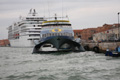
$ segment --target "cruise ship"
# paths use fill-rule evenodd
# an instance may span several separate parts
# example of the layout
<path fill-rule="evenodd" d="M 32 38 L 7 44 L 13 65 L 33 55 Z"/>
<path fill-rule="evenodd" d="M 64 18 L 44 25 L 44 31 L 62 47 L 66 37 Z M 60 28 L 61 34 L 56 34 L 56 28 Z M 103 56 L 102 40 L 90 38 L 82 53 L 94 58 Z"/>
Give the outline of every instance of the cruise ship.
<path fill-rule="evenodd" d="M 65 51 L 80 51 L 78 52 L 86 51 L 84 49 L 78 40 L 79 38 L 76 40 L 74 38 L 74 33 L 70 22 L 68 21 L 70 20 L 65 19 L 64 20 L 62 16 L 62 19 L 57 19 L 61 17 L 57 17 L 57 16 L 56 14 L 53 20 L 44 21 L 42 24 L 42 28 L 40 34 L 40 39 L 39 44 L 36 45 L 33 50 L 33 54 L 34 53 L 49 52 L 51 50 L 55 52 L 58 51 L 58 52 Z M 52 48 L 49 51 L 48 49 L 48 47 Z M 43 50 L 46 46 L 47 48 L 44 50 Z"/>
<path fill-rule="evenodd" d="M 39 14 L 37 14 L 35 9 L 30 9 L 30 11 L 26 17 L 20 17 L 19 21 L 17 22 L 16 22 L 10 26 L 8 28 L 8 38 L 10 42 L 11 47 L 34 47 L 39 40 L 40 38 L 40 34 L 42 26 L 41 26 L 43 21 L 46 21 L 45 17 L 41 17 L 37 15 Z"/>

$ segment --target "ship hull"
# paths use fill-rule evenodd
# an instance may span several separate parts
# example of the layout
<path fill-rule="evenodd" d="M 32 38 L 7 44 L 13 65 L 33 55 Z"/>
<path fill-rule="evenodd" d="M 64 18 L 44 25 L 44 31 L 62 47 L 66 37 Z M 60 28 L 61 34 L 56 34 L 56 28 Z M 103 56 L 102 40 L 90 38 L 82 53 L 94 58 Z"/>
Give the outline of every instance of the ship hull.
<path fill-rule="evenodd" d="M 56 50 L 58 52 L 60 51 L 61 52 L 61 51 L 78 51 L 78 52 L 82 52 L 85 51 L 84 48 L 81 46 L 82 45 L 76 42 L 71 39 L 69 37 L 66 36 L 53 36 L 53 37 L 49 37 L 43 40 L 45 40 L 36 45 L 34 48 L 33 53 L 40 53 L 40 52 L 43 52 L 43 51 L 40 49 L 43 45 L 45 45 L 45 44 L 50 44 L 53 45 L 54 48 L 56 48 Z M 45 51 L 44 52 L 45 52 Z M 48 52 L 48 51 L 47 52 Z"/>
<path fill-rule="evenodd" d="M 19 39 L 9 39 L 11 47 L 20 48 L 34 48 L 35 44 L 33 40 L 27 40 L 30 38 L 27 36 L 20 36 Z"/>

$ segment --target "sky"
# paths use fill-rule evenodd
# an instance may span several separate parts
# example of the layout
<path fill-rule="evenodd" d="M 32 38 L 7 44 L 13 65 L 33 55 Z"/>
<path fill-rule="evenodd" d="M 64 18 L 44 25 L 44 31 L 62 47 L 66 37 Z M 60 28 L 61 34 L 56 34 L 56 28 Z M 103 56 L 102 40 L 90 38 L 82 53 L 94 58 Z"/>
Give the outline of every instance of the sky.
<path fill-rule="evenodd" d="M 70 21 L 72 25 L 73 29 L 78 29 L 95 28 L 101 26 L 105 24 L 111 24 L 118 23 L 118 14 L 116 13 L 120 12 L 120 0 L 0 0 L 0 40 L 3 39 L 7 39 L 8 37 L 8 32 L 7 28 L 19 19 L 20 16 L 26 17 L 29 12 L 30 9 L 35 9 L 39 16 L 43 17 L 43 16 L 47 17 L 51 16 L 50 17 L 54 16 L 55 13 L 56 15 L 61 17 L 62 15 L 64 16 L 68 15 Z"/>

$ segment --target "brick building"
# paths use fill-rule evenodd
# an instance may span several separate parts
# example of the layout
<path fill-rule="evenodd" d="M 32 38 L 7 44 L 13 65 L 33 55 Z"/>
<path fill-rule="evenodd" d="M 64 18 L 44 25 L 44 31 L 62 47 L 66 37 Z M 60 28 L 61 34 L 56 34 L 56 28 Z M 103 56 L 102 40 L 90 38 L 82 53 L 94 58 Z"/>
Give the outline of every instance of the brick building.
<path fill-rule="evenodd" d="M 81 34 L 83 30 L 73 30 L 74 31 L 74 35 L 75 39 L 77 36 L 81 36 Z"/>
<path fill-rule="evenodd" d="M 88 41 L 96 31 L 96 29 L 94 28 L 87 28 L 89 29 L 78 30 L 74 30 L 74 35 L 76 39 L 77 36 L 81 36 L 81 39 L 84 40 Z"/>
<path fill-rule="evenodd" d="M 101 32 L 96 33 L 93 35 L 93 39 L 95 42 L 108 41 L 115 41 L 120 39 L 119 37 L 119 33 L 120 29 L 118 28 L 118 24 L 112 24 L 114 25 L 109 25 L 108 27 L 103 30 L 101 30 Z"/>
<path fill-rule="evenodd" d="M 101 32 L 106 31 L 113 28 L 117 27 L 117 24 L 112 24 L 114 25 L 108 24 L 104 24 L 103 26 L 96 28 L 91 28 L 80 30 L 74 30 L 74 33 L 75 37 L 79 35 L 80 35 L 82 40 L 89 41 L 93 39 L 93 34 Z"/>
<path fill-rule="evenodd" d="M 109 24 L 104 24 L 103 26 L 96 28 L 96 32 L 98 33 L 101 32 L 114 28 L 113 25 Z"/>
<path fill-rule="evenodd" d="M 94 28 L 87 28 L 89 29 L 84 29 L 82 33 L 81 34 L 81 39 L 88 41 L 92 39 L 92 36 L 95 32 L 96 34 L 96 29 Z"/>
<path fill-rule="evenodd" d="M 8 39 L 3 39 L 5 40 L 0 40 L 0 47 L 9 46 L 10 46 L 10 43 Z"/>

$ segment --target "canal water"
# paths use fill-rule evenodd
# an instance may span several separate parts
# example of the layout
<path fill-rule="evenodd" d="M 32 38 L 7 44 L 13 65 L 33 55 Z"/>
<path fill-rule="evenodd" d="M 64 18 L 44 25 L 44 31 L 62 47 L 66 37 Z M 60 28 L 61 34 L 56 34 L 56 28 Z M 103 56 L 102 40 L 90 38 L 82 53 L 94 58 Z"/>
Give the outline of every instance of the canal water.
<path fill-rule="evenodd" d="M 108 57 L 104 56 L 104 54 L 98 54 L 91 51 L 76 53 L 73 52 L 69 53 L 44 54 L 31 54 L 32 52 L 32 48 L 16 48 L 4 47 L 0 47 L 0 80 L 120 80 L 120 58 L 116 58 Z"/>

